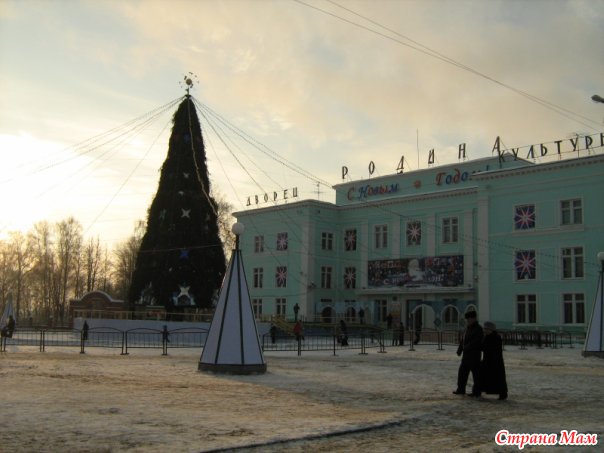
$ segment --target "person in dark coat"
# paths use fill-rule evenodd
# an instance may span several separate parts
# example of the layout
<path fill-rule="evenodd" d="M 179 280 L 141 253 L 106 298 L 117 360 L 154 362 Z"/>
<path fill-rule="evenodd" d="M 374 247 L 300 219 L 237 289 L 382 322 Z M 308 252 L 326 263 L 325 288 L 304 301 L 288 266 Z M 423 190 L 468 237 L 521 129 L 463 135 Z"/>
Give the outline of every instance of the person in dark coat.
<path fill-rule="evenodd" d="M 477 313 L 474 311 L 468 311 L 465 315 L 467 325 L 457 351 L 457 355 L 462 357 L 458 373 L 457 388 L 453 393 L 459 395 L 465 395 L 467 382 L 470 372 L 472 373 L 473 381 L 472 391 L 468 396 L 481 397 L 480 378 L 480 367 L 483 338 L 483 329 L 477 321 Z"/>
<path fill-rule="evenodd" d="M 348 346 L 348 341 L 347 326 L 344 320 L 342 318 L 340 321 L 340 342 L 342 346 Z"/>
<path fill-rule="evenodd" d="M 163 326 L 162 335 L 162 341 L 164 344 L 170 342 L 169 335 L 170 337 L 170 334 L 166 325 Z"/>
<path fill-rule="evenodd" d="M 9 315 L 7 324 L 2 328 L 1 332 L 1 336 L 4 337 L 12 338 L 13 333 L 15 329 L 15 325 L 16 325 L 13 315 Z"/>
<path fill-rule="evenodd" d="M 276 343 L 277 328 L 276 327 L 274 324 L 272 324 L 269 331 L 271 339 L 271 343 L 274 344 Z"/>
<path fill-rule="evenodd" d="M 82 329 L 82 338 L 84 341 L 88 340 L 89 325 L 88 325 L 86 320 L 85 319 Z"/>
<path fill-rule="evenodd" d="M 484 337 L 482 347 L 483 353 L 483 357 L 480 368 L 480 374 L 481 390 L 488 394 L 499 394 L 499 400 L 507 400 L 508 392 L 503 356 L 502 337 L 497 333 L 495 324 L 488 321 L 484 323 Z"/>

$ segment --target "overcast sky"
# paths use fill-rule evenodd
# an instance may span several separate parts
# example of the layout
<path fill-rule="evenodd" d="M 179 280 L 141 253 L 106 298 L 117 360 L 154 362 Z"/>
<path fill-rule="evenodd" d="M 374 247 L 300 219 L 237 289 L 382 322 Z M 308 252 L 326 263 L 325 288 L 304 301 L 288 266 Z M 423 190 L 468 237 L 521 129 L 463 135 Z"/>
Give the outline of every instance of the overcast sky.
<path fill-rule="evenodd" d="M 315 182 L 268 158 L 257 149 L 262 148 L 324 182 L 341 183 L 341 166 L 347 165 L 351 179 L 368 178 L 368 162 L 375 162 L 375 176 L 394 173 L 402 155 L 406 157 L 405 171 L 427 167 L 429 149 L 435 149 L 437 164 L 456 162 L 458 145 L 465 142 L 468 159 L 490 156 L 497 135 L 508 148 L 553 141 L 579 134 L 603 132 L 604 105 L 590 101 L 592 94 L 604 95 L 604 1 L 453 1 L 260 0 L 256 1 L 75 1 L 0 1 L 0 235 L 16 229 L 27 229 L 37 220 L 57 221 L 73 214 L 82 224 L 87 237 L 97 235 L 110 245 L 130 234 L 136 219 L 143 219 L 157 188 L 159 169 L 167 154 L 167 141 L 175 105 L 157 113 L 156 109 L 182 97 L 184 74 L 194 73 L 194 99 L 249 136 L 247 141 L 231 142 L 225 125 L 220 129 L 216 117 L 201 118 L 213 188 L 224 194 L 237 210 L 245 209 L 248 196 L 297 186 L 300 197 L 333 201 L 333 191 L 321 184 L 318 196 Z M 101 147 L 108 136 L 116 139 Z"/>

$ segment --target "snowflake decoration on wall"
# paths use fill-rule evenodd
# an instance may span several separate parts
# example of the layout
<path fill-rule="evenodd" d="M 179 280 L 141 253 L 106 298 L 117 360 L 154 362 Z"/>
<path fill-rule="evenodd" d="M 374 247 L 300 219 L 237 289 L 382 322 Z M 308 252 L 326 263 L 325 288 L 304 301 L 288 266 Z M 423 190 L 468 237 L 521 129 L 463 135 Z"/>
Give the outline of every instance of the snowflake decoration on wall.
<path fill-rule="evenodd" d="M 278 266 L 276 269 L 276 286 L 279 287 L 286 287 L 287 279 L 287 267 L 285 266 Z"/>
<path fill-rule="evenodd" d="M 345 250 L 348 251 L 352 251 L 356 250 L 356 229 L 351 229 L 353 230 L 347 230 L 345 234 Z"/>
<path fill-rule="evenodd" d="M 419 245 L 421 242 L 421 222 L 408 222 L 407 225 L 407 241 L 408 245 Z"/>
<path fill-rule="evenodd" d="M 536 267 L 535 250 L 528 250 L 524 251 L 516 251 L 515 264 L 516 277 L 518 280 L 529 279 L 535 279 L 536 275 Z"/>
<path fill-rule="evenodd" d="M 515 206 L 515 212 L 514 221 L 516 230 L 526 230 L 535 228 L 535 209 L 534 205 L 524 205 L 522 206 Z"/>
<path fill-rule="evenodd" d="M 282 251 L 284 251 L 288 249 L 288 234 L 289 233 L 286 232 L 282 233 L 278 233 L 277 236 L 277 250 Z"/>
<path fill-rule="evenodd" d="M 356 269 L 353 267 L 346 267 L 344 277 L 345 287 L 348 289 L 354 289 L 356 286 Z"/>

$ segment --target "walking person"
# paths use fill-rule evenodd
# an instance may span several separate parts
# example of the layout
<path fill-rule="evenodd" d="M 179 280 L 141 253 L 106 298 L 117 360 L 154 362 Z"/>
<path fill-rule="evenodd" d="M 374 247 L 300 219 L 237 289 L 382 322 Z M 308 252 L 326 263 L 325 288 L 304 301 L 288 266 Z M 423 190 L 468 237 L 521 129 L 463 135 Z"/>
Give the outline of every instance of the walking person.
<path fill-rule="evenodd" d="M 457 355 L 462 357 L 458 372 L 457 388 L 453 393 L 459 395 L 465 395 L 467 382 L 470 372 L 472 373 L 473 383 L 472 392 L 467 395 L 477 397 L 481 397 L 480 380 L 479 376 L 483 337 L 483 329 L 477 321 L 477 315 L 476 311 L 468 311 L 465 315 L 467 325 L 457 351 Z"/>
<path fill-rule="evenodd" d="M 503 357 L 503 349 L 501 337 L 496 330 L 496 325 L 492 322 L 486 321 L 483 326 L 484 336 L 482 345 L 483 357 L 480 367 L 480 375 L 481 389 L 484 393 L 491 394 L 499 394 L 499 400 L 506 400 L 508 396 L 508 390 L 505 372 L 505 367 Z"/>
<path fill-rule="evenodd" d="M 298 315 L 300 308 L 298 303 L 296 303 L 293 308 L 294 314 L 295 319 L 294 320 L 296 323 L 298 320 Z"/>
<path fill-rule="evenodd" d="M 340 333 L 339 337 L 341 345 L 344 346 L 348 346 L 348 339 L 347 326 L 344 320 L 342 318 L 340 321 Z"/>

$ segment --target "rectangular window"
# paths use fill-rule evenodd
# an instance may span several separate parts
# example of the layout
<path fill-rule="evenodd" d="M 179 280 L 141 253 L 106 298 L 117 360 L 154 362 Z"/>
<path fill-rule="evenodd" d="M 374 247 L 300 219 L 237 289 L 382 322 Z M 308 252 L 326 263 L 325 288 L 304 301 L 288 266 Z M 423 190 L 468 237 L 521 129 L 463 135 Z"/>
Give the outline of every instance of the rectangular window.
<path fill-rule="evenodd" d="M 356 229 L 350 229 L 345 231 L 344 239 L 345 243 L 345 251 L 356 251 L 357 239 L 357 233 Z"/>
<path fill-rule="evenodd" d="M 355 289 L 356 287 L 356 268 L 354 267 L 347 267 L 345 268 L 344 279 L 344 285 L 346 289 Z"/>
<path fill-rule="evenodd" d="M 256 288 L 262 288 L 263 286 L 263 268 L 254 268 L 253 271 L 253 287 Z"/>
<path fill-rule="evenodd" d="M 252 306 L 253 312 L 256 318 L 261 318 L 262 314 L 262 299 L 252 299 Z"/>
<path fill-rule="evenodd" d="M 584 274 L 583 263 L 583 247 L 573 247 L 571 248 L 562 248 L 562 278 L 566 279 L 579 278 L 583 278 Z"/>
<path fill-rule="evenodd" d="M 322 250 L 332 250 L 333 248 L 333 233 L 322 232 Z"/>
<path fill-rule="evenodd" d="M 275 301 L 275 310 L 276 310 L 275 314 L 279 317 L 285 318 L 286 314 L 286 298 L 276 298 Z"/>
<path fill-rule="evenodd" d="M 277 242 L 276 247 L 278 251 L 284 251 L 288 249 L 288 234 L 287 232 L 277 233 Z"/>
<path fill-rule="evenodd" d="M 442 218 L 442 233 L 443 243 L 458 243 L 458 217 L 451 217 L 449 218 Z"/>
<path fill-rule="evenodd" d="M 537 321 L 537 316 L 536 295 L 532 294 L 527 295 L 517 295 L 516 308 L 516 322 L 520 324 L 535 324 Z"/>
<path fill-rule="evenodd" d="M 577 294 L 563 294 L 563 319 L 565 324 L 585 324 L 585 313 L 584 294 L 579 293 Z"/>
<path fill-rule="evenodd" d="M 522 250 L 516 252 L 514 261 L 516 280 L 532 280 L 536 278 L 536 263 L 535 250 Z"/>
<path fill-rule="evenodd" d="M 375 239 L 375 248 L 380 249 L 387 248 L 388 244 L 388 225 L 378 225 L 374 227 Z"/>
<path fill-rule="evenodd" d="M 515 209 L 514 222 L 515 230 L 529 230 L 534 229 L 536 224 L 535 217 L 535 205 L 522 205 L 520 206 L 516 206 Z"/>
<path fill-rule="evenodd" d="M 261 236 L 255 236 L 254 239 L 254 252 L 256 253 L 260 253 L 264 252 L 264 236 L 260 235 Z"/>
<path fill-rule="evenodd" d="M 326 289 L 331 289 L 332 275 L 332 267 L 328 266 L 322 266 L 321 269 L 321 288 Z"/>
<path fill-rule="evenodd" d="M 561 201 L 561 224 L 564 225 L 582 224 L 583 222 L 582 203 L 581 199 L 573 199 L 571 200 L 565 200 Z"/>
<path fill-rule="evenodd" d="M 417 221 L 413 221 L 411 222 L 407 222 L 406 234 L 407 240 L 407 246 L 416 246 L 421 245 L 421 222 Z"/>
<path fill-rule="evenodd" d="M 287 287 L 287 266 L 277 266 L 276 269 L 276 287 L 279 288 L 283 288 Z"/>

